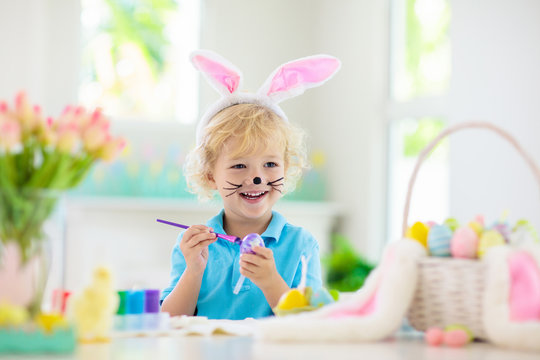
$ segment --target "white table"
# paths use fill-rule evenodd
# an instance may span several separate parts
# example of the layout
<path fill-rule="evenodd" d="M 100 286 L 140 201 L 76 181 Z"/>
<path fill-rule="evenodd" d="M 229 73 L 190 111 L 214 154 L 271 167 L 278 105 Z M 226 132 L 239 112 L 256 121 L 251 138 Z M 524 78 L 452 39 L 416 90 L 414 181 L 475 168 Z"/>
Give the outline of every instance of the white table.
<path fill-rule="evenodd" d="M 435 347 L 427 346 L 420 337 L 412 335 L 398 335 L 387 340 L 373 343 L 277 343 L 265 342 L 249 337 L 221 336 L 204 336 L 118 338 L 107 344 L 79 345 L 76 354 L 64 356 L 18 356 L 0 357 L 21 360 L 58 358 L 63 359 L 92 360 L 154 360 L 165 359 L 184 360 L 210 359 L 215 360 L 285 359 L 304 360 L 371 359 L 394 360 L 402 359 L 467 360 L 504 360 L 509 359 L 513 360 L 540 359 L 540 353 L 535 353 L 514 351 L 496 347 L 486 343 L 472 343 L 463 348 Z"/>

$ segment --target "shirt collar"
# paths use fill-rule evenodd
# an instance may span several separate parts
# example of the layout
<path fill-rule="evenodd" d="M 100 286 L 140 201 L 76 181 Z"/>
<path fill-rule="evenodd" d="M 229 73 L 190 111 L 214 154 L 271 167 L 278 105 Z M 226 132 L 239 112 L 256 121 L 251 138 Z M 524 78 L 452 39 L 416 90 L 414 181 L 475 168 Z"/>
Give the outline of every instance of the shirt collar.
<path fill-rule="evenodd" d="M 279 213 L 275 211 L 272 211 L 272 218 L 266 230 L 260 235 L 265 239 L 272 239 L 278 242 L 280 237 L 283 229 L 287 222 L 285 218 Z M 225 234 L 223 226 L 223 221 L 224 209 L 222 209 L 219 214 L 208 220 L 207 226 L 213 228 L 214 232 Z"/>

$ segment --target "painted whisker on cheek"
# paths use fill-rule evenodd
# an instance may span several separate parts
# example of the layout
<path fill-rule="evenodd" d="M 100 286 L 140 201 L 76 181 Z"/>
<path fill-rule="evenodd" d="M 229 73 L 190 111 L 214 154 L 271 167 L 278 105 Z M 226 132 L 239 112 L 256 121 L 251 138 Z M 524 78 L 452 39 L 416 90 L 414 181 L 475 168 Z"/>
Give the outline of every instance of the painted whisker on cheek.
<path fill-rule="evenodd" d="M 267 185 L 270 185 L 273 189 L 274 190 L 278 191 L 278 192 L 282 193 L 282 190 L 279 189 L 278 186 L 282 186 L 285 184 L 281 183 L 277 184 L 276 183 L 283 180 L 285 178 L 283 177 L 282 177 L 278 179 L 267 183 Z"/>
<path fill-rule="evenodd" d="M 228 197 L 236 193 L 237 193 L 237 189 L 235 190 L 230 193 L 225 196 Z"/>
<path fill-rule="evenodd" d="M 229 184 L 234 187 L 228 188 L 223 187 L 224 190 L 233 190 L 232 192 L 225 196 L 228 197 L 236 193 L 241 186 L 242 188 L 242 184 L 235 184 L 228 181 L 225 181 Z"/>
<path fill-rule="evenodd" d="M 284 177 L 282 177 L 278 179 L 267 183 L 267 185 L 273 186 L 274 185 L 283 185 L 281 184 L 275 184 L 275 183 L 280 181 L 284 179 Z"/>

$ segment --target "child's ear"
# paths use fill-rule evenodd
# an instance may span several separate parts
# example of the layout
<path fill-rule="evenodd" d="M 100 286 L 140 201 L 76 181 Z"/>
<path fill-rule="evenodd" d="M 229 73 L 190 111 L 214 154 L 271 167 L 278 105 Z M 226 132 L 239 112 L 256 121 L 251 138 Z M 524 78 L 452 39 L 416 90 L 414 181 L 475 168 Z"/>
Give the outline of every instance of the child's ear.
<path fill-rule="evenodd" d="M 208 181 L 208 182 L 213 190 L 217 190 L 217 185 L 213 176 L 212 173 L 208 173 L 207 172 L 206 177 Z"/>

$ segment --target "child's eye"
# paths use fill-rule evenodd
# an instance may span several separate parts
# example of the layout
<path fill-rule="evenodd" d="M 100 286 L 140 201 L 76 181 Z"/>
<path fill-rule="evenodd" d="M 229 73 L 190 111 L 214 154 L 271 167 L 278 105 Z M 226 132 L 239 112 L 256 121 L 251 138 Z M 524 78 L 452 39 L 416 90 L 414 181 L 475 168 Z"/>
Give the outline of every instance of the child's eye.
<path fill-rule="evenodd" d="M 273 162 L 267 162 L 266 164 L 265 162 L 265 167 L 271 167 L 269 168 L 276 167 L 279 165 L 277 163 Z"/>
<path fill-rule="evenodd" d="M 236 164 L 234 165 L 230 168 L 239 169 L 245 168 L 245 165 L 243 164 Z"/>

